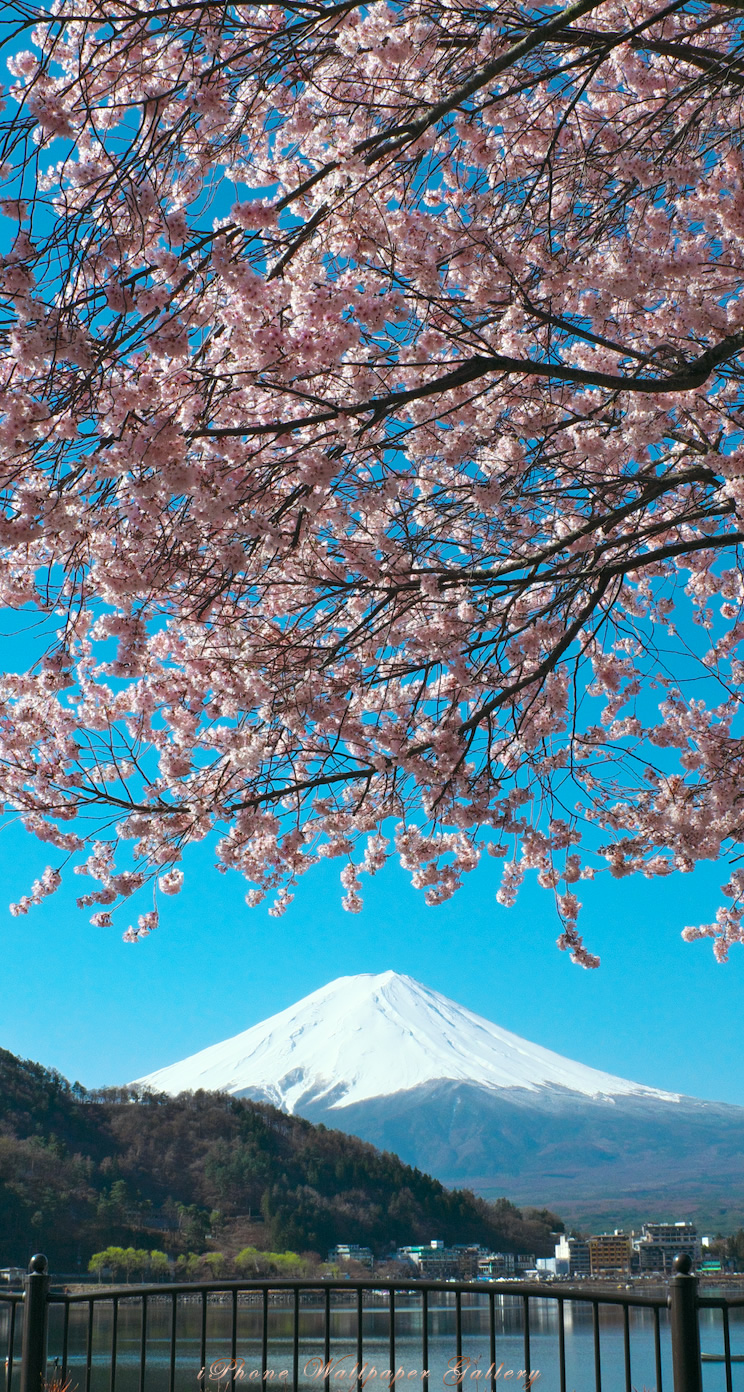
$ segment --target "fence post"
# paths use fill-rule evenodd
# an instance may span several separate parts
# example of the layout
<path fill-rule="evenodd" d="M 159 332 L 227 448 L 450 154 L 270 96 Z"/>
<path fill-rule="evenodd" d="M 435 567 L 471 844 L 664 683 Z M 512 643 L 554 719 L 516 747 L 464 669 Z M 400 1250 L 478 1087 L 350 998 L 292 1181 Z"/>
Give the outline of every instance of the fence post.
<path fill-rule="evenodd" d="M 21 1365 L 20 1392 L 42 1392 L 46 1380 L 48 1293 L 49 1285 L 48 1264 L 45 1256 L 38 1254 L 31 1258 L 28 1275 L 24 1278 L 24 1304 Z"/>
<path fill-rule="evenodd" d="M 676 1257 L 674 1263 L 674 1274 L 670 1283 L 669 1300 L 674 1392 L 702 1392 L 702 1372 L 697 1295 L 697 1278 L 692 1272 L 692 1258 L 684 1252 Z"/>

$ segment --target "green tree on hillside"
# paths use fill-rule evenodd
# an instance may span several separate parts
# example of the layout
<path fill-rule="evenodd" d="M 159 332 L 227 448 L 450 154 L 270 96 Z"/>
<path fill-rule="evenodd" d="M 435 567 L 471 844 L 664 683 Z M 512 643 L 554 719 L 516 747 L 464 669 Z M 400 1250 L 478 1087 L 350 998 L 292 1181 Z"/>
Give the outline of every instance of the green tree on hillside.
<path fill-rule="evenodd" d="M 170 1275 L 171 1267 L 169 1259 L 166 1253 L 158 1250 L 152 1250 L 149 1255 L 149 1274 L 152 1279 L 156 1279 L 166 1278 Z"/>
<path fill-rule="evenodd" d="M 89 1261 L 88 1270 L 99 1275 L 99 1281 L 104 1270 L 109 1269 L 114 1280 L 123 1274 L 128 1284 L 132 1271 L 138 1271 L 142 1277 L 150 1266 L 152 1257 L 156 1257 L 158 1267 L 162 1271 L 162 1264 L 159 1259 L 163 1259 L 168 1269 L 168 1259 L 164 1253 L 150 1253 L 146 1250 L 132 1247 L 109 1246 L 109 1247 L 93 1255 Z"/>
<path fill-rule="evenodd" d="M 88 1264 L 88 1271 L 93 1274 L 97 1274 L 99 1282 L 102 1280 L 103 1273 L 105 1269 L 109 1269 L 113 1272 L 114 1268 L 111 1263 L 111 1252 L 121 1250 L 119 1249 L 108 1249 L 93 1254 Z"/>
<path fill-rule="evenodd" d="M 309 1263 L 295 1252 L 291 1251 L 283 1252 L 261 1251 L 251 1246 L 247 1246 L 239 1252 L 235 1259 L 235 1268 L 239 1275 L 247 1279 L 269 1276 L 298 1277 L 306 1273 Z"/>

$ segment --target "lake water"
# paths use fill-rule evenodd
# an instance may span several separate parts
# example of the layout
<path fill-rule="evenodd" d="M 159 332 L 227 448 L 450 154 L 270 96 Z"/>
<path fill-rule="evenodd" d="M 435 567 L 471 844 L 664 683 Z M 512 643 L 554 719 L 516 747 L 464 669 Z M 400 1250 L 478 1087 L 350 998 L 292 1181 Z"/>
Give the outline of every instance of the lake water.
<path fill-rule="evenodd" d="M 89 1385 L 86 1378 L 88 1305 L 71 1306 L 68 1340 L 68 1365 L 72 1392 L 111 1392 L 113 1315 L 111 1303 L 96 1303 L 93 1317 Z M 462 1392 L 492 1392 L 488 1297 L 462 1296 Z M 530 1365 L 534 1392 L 560 1392 L 558 1312 L 555 1300 L 530 1299 Z M 428 1320 L 428 1390 L 457 1385 L 455 1297 L 431 1293 Z M 525 1351 L 520 1297 L 495 1297 L 495 1345 L 498 1392 L 509 1392 L 509 1382 L 524 1392 Z M 565 1302 L 566 1392 L 595 1392 L 594 1338 L 591 1306 Z M 397 1295 L 395 1318 L 395 1387 L 421 1388 L 423 1323 L 420 1299 Z M 173 1392 L 200 1392 L 201 1304 L 178 1301 Z M 119 1304 L 116 1335 L 115 1392 L 138 1392 L 140 1383 L 141 1301 L 124 1299 Z M 171 1302 L 150 1299 L 147 1313 L 146 1392 L 169 1392 L 171 1371 Z M 330 1330 L 331 1392 L 356 1391 L 357 1313 L 353 1306 L 332 1309 Z M 363 1359 L 366 1392 L 390 1387 L 389 1309 L 365 1304 L 363 1315 Z M 298 1388 L 323 1390 L 324 1308 L 302 1305 L 299 1320 Z M 260 1304 L 238 1306 L 236 1350 L 243 1374 L 234 1384 L 235 1392 L 261 1387 L 262 1313 Z M 637 1392 L 657 1392 L 653 1310 L 630 1309 L 631 1386 Z M 626 1392 L 622 1309 L 600 1306 L 601 1392 Z M 293 1312 L 291 1305 L 269 1307 L 267 1380 L 278 1387 L 293 1385 Z M 219 1379 L 216 1364 L 231 1357 L 232 1312 L 230 1304 L 211 1304 L 207 1307 L 205 1392 L 230 1392 L 228 1379 Z M 702 1349 L 710 1354 L 723 1352 L 722 1319 L 718 1310 L 700 1311 Z M 671 1356 L 667 1315 L 661 1312 L 662 1392 L 672 1392 Z M 730 1311 L 731 1353 L 744 1355 L 744 1310 Z M 726 1392 L 725 1372 L 722 1364 L 704 1364 L 704 1392 Z M 50 1312 L 49 1359 L 62 1354 L 62 1307 Z M 0 1306 L 0 1351 L 8 1346 L 8 1311 Z M 733 1366 L 733 1392 L 744 1392 L 744 1364 Z M 20 1392 L 16 1365 L 11 1392 Z"/>

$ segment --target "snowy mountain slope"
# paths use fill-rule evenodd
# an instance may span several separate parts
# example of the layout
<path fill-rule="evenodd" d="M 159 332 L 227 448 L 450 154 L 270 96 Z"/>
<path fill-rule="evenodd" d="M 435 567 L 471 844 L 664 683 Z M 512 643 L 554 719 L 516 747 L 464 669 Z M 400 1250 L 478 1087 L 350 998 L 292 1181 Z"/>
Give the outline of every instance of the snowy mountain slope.
<path fill-rule="evenodd" d="M 236 1036 L 137 1080 L 137 1084 L 173 1094 L 186 1090 L 211 1089 L 268 1101 L 290 1113 L 329 1110 L 336 1114 L 349 1107 L 445 1081 L 465 1084 L 490 1092 L 517 1089 L 533 1094 L 558 1088 L 588 1098 L 642 1097 L 668 1103 L 680 1102 L 679 1096 L 621 1079 L 570 1060 L 512 1034 L 409 977 L 390 972 L 338 978 L 291 1007 Z M 340 1116 L 332 1124 L 346 1128 Z"/>
<path fill-rule="evenodd" d="M 552 1207 L 570 1221 L 611 1227 L 652 1217 L 697 1217 L 708 1226 L 744 1222 L 744 1109 L 667 1093 L 603 1073 L 525 1041 L 406 976 L 388 973 L 341 978 L 249 1030 L 137 1081 L 164 1092 L 210 1088 L 266 1102 L 369 1141 L 452 1186 L 467 1187 L 490 1199 L 506 1193 L 515 1202 Z"/>

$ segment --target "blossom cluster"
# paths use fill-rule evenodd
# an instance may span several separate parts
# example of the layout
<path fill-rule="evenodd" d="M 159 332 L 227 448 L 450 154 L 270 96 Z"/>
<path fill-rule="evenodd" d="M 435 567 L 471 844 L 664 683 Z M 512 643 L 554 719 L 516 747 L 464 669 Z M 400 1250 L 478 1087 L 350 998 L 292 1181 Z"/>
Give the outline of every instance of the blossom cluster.
<path fill-rule="evenodd" d="M 548 13 L 500 0 L 481 10 L 457 0 L 331 4 L 157 6 L 58 0 L 39 14 L 26 51 L 9 54 L 0 194 L 6 236 L 0 261 L 0 605 L 50 616 L 55 637 L 36 666 L 0 682 L 0 794 L 8 810 L 61 855 L 14 911 L 54 891 L 67 861 L 102 887 L 80 897 L 99 926 L 150 882 L 156 895 L 178 894 L 187 847 L 217 832 L 217 864 L 247 878 L 247 902 L 285 911 L 297 879 L 323 857 L 339 857 L 345 908 L 361 908 L 363 879 L 395 855 L 432 906 L 449 898 L 486 853 L 505 860 L 499 903 L 511 905 L 528 871 L 555 897 L 562 946 L 583 966 L 597 965 L 577 929 L 582 878 L 685 872 L 742 844 L 743 521 L 744 175 L 739 10 L 704 0 L 578 0 Z M 685 933 L 713 937 L 719 957 L 744 936 L 744 881 L 734 872 L 716 921 Z M 130 942 L 158 926 L 158 906 L 141 912 Z"/>

